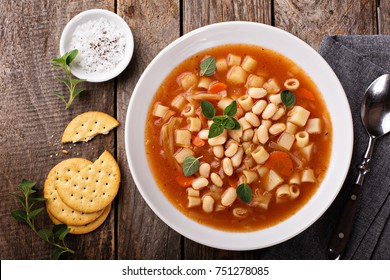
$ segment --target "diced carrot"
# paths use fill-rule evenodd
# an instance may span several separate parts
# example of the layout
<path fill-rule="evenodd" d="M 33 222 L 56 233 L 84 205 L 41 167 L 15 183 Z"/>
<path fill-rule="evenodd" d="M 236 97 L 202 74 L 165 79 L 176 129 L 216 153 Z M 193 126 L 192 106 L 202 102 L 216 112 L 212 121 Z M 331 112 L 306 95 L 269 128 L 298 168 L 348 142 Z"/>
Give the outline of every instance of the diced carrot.
<path fill-rule="evenodd" d="M 275 151 L 271 152 L 269 157 L 265 163 L 263 164 L 269 168 L 273 170 L 279 174 L 280 175 L 289 176 L 292 174 L 293 170 L 293 163 L 291 158 L 288 153 L 281 151 Z"/>
<path fill-rule="evenodd" d="M 294 94 L 298 97 L 304 98 L 310 100 L 310 101 L 314 101 L 315 99 L 314 95 L 313 94 L 313 93 L 308 90 L 304 88 L 298 88 L 295 92 L 294 90 Z"/>
<path fill-rule="evenodd" d="M 227 85 L 221 82 L 217 82 L 215 83 L 210 85 L 208 91 L 210 93 L 218 93 L 226 89 L 227 87 Z"/>
<path fill-rule="evenodd" d="M 192 144 L 196 146 L 197 147 L 202 147 L 207 143 L 204 140 L 197 136 L 193 136 L 192 139 Z"/>
<path fill-rule="evenodd" d="M 192 176 L 185 176 L 183 173 L 179 172 L 178 171 L 175 178 L 177 183 L 182 187 L 186 188 L 191 186 L 192 184 L 192 182 L 195 178 Z"/>

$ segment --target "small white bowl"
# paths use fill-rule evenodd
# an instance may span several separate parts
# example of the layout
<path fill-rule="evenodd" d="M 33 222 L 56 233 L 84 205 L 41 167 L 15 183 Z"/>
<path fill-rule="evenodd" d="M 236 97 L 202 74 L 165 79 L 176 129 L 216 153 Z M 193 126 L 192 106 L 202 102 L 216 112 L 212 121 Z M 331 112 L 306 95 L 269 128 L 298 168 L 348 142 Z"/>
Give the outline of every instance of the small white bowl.
<path fill-rule="evenodd" d="M 154 212 L 168 225 L 182 235 L 199 243 L 216 248 L 232 250 L 247 250 L 263 248 L 280 243 L 295 236 L 313 224 L 326 210 L 331 204 L 337 195 L 344 181 L 349 168 L 353 145 L 353 128 L 350 108 L 344 91 L 336 75 L 323 58 L 310 46 L 298 38 L 280 29 L 270 26 L 257 23 L 243 22 L 225 22 L 207 26 L 193 31 L 176 40 L 165 48 L 156 56 L 143 73 L 134 90 L 128 108 L 125 126 L 125 145 L 127 157 L 133 178 L 142 196 Z M 320 187 L 309 201 L 294 215 L 274 226 L 261 230 L 249 232 L 231 232 L 223 231 L 202 225 L 187 217 L 172 205 L 160 190 L 151 174 L 145 151 L 145 126 L 148 110 L 156 91 L 163 80 L 176 66 L 187 58 L 203 50 L 220 45 L 241 43 L 262 46 L 280 53 L 294 61 L 310 76 L 321 92 L 331 117 L 333 128 L 332 153 L 327 173 Z"/>
<path fill-rule="evenodd" d="M 61 56 L 71 50 L 69 45 L 72 39 L 72 35 L 77 27 L 78 26 L 92 20 L 96 20 L 101 18 L 105 18 L 109 21 L 113 22 L 117 27 L 122 29 L 124 33 L 126 46 L 125 49 L 124 59 L 116 65 L 115 69 L 105 72 L 85 72 L 78 64 L 72 64 L 71 71 L 73 75 L 80 79 L 84 79 L 89 82 L 103 82 L 116 77 L 126 68 L 130 61 L 134 50 L 134 41 L 132 33 L 129 26 L 123 19 L 123 18 L 110 11 L 102 9 L 92 9 L 80 13 L 71 19 L 65 27 L 60 38 L 60 52 Z"/>

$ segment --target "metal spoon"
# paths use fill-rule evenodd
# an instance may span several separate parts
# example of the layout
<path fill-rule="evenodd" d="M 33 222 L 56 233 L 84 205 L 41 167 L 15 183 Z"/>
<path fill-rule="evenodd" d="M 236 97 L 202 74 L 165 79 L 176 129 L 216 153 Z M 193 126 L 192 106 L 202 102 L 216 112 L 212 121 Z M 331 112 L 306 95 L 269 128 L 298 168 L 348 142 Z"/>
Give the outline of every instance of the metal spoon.
<path fill-rule="evenodd" d="M 344 252 L 351 232 L 356 211 L 361 190 L 365 176 L 369 171 L 368 165 L 371 160 L 374 144 L 378 138 L 390 132 L 390 74 L 384 74 L 371 83 L 367 89 L 361 106 L 361 118 L 364 126 L 369 136 L 369 142 L 362 163 L 357 167 L 359 171 L 357 179 L 352 189 L 352 191 L 339 220 L 332 237 L 329 248 L 328 257 L 330 259 L 339 259 Z"/>

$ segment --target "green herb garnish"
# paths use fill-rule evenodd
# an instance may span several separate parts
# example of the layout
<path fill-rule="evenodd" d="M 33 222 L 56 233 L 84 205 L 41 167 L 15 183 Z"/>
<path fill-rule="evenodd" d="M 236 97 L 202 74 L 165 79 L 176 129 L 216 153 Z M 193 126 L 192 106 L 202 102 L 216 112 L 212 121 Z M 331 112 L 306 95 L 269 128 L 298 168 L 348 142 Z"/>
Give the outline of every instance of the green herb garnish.
<path fill-rule="evenodd" d="M 78 49 L 75 49 L 66 53 L 61 57 L 56 58 L 52 59 L 52 68 L 63 70 L 67 78 L 56 76 L 54 78 L 59 81 L 65 84 L 69 91 L 69 98 L 66 102 L 64 94 L 56 92 L 51 93 L 60 98 L 64 102 L 66 106 L 65 108 L 68 109 L 72 103 L 76 96 L 77 96 L 86 89 L 84 88 L 78 88 L 77 85 L 85 80 L 73 78 L 70 67 L 71 62 L 75 59 L 78 53 Z"/>
<path fill-rule="evenodd" d="M 200 63 L 200 76 L 211 76 L 215 73 L 216 69 L 216 59 L 213 57 L 208 57 Z"/>
<path fill-rule="evenodd" d="M 249 203 L 252 198 L 252 190 L 248 184 L 244 183 L 243 183 L 239 185 L 236 190 L 237 195 L 243 202 L 248 203 Z"/>
<path fill-rule="evenodd" d="M 282 102 L 286 107 L 287 108 L 294 106 L 296 101 L 295 95 L 290 91 L 289 90 L 285 90 L 281 92 L 281 98 Z"/>
<path fill-rule="evenodd" d="M 46 201 L 46 198 L 41 198 L 31 197 L 32 194 L 37 192 L 33 187 L 37 184 L 28 180 L 23 179 L 18 187 L 24 195 L 20 195 L 16 193 L 11 193 L 23 206 L 23 210 L 15 210 L 10 213 L 17 221 L 26 222 L 30 227 L 40 238 L 44 240 L 48 243 L 56 247 L 55 251 L 52 254 L 52 259 L 59 259 L 60 255 L 65 252 L 74 253 L 74 251 L 67 247 L 64 242 L 64 237 L 68 234 L 69 230 L 67 226 L 63 224 L 56 225 L 51 229 L 38 229 L 35 224 L 35 220 L 38 215 L 43 211 L 44 207 L 36 208 L 34 210 L 33 206 L 37 203 Z"/>
<path fill-rule="evenodd" d="M 240 125 L 237 120 L 233 117 L 237 111 L 237 105 L 236 101 L 234 101 L 224 109 L 224 114 L 221 116 L 215 116 L 216 111 L 212 104 L 208 101 L 202 100 L 201 103 L 202 112 L 205 117 L 213 120 L 213 124 L 210 126 L 208 138 L 213 138 L 223 133 L 224 129 L 235 130 L 239 129 Z"/>
<path fill-rule="evenodd" d="M 194 174 L 198 171 L 200 163 L 199 164 L 199 159 L 203 157 L 196 158 L 192 156 L 187 156 L 189 157 L 186 157 L 183 163 L 183 167 L 182 167 L 184 175 L 186 176 L 190 176 Z"/>

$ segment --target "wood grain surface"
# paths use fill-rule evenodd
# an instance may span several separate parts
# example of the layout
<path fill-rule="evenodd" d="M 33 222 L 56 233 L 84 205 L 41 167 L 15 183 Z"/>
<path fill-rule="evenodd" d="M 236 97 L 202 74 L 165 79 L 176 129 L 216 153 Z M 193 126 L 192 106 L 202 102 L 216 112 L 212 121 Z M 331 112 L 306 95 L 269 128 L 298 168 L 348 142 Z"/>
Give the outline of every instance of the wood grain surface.
<path fill-rule="evenodd" d="M 93 161 L 106 149 L 110 151 L 117 157 L 122 173 L 122 183 L 113 208 L 107 221 L 98 229 L 90 234 L 67 237 L 67 244 L 77 252 L 73 255 L 68 254 L 63 258 L 76 259 L 260 259 L 265 250 L 238 252 L 215 249 L 198 244 L 181 236 L 162 222 L 146 204 L 138 191 L 130 173 L 126 157 L 124 126 L 128 104 L 137 81 L 148 64 L 161 49 L 180 36 L 199 27 L 222 21 L 251 21 L 274 25 L 294 34 L 318 50 L 323 34 L 390 34 L 390 2 L 383 0 L 250 0 L 246 1 L 220 0 L 197 1 L 183 0 L 116 0 L 52 1 L 48 0 L 22 1 L 0 0 L 0 110 L 0 198 L 2 202 L 0 213 L 0 259 L 48 259 L 53 249 L 34 235 L 28 227 L 13 220 L 9 213 L 20 206 L 8 193 L 14 192 L 23 178 L 36 181 L 41 196 L 45 178 L 50 169 L 61 160 L 71 157 L 83 157 Z M 50 59 L 59 55 L 59 38 L 67 22 L 78 13 L 91 8 L 102 8 L 116 12 L 126 20 L 132 30 L 135 42 L 134 54 L 129 66 L 117 79 L 99 84 L 86 83 L 88 91 L 76 99 L 69 110 L 64 110 L 64 104 L 49 92 L 66 90 L 53 77 L 57 72 L 51 69 Z M 60 145 L 62 130 L 73 117 L 88 110 L 98 110 L 113 115 L 122 123 L 118 129 L 105 136 L 99 136 L 87 143 Z M 45 213 L 38 221 L 39 225 L 48 227 L 52 224 Z M 63 149 L 69 150 L 68 156 L 62 153 Z"/>

